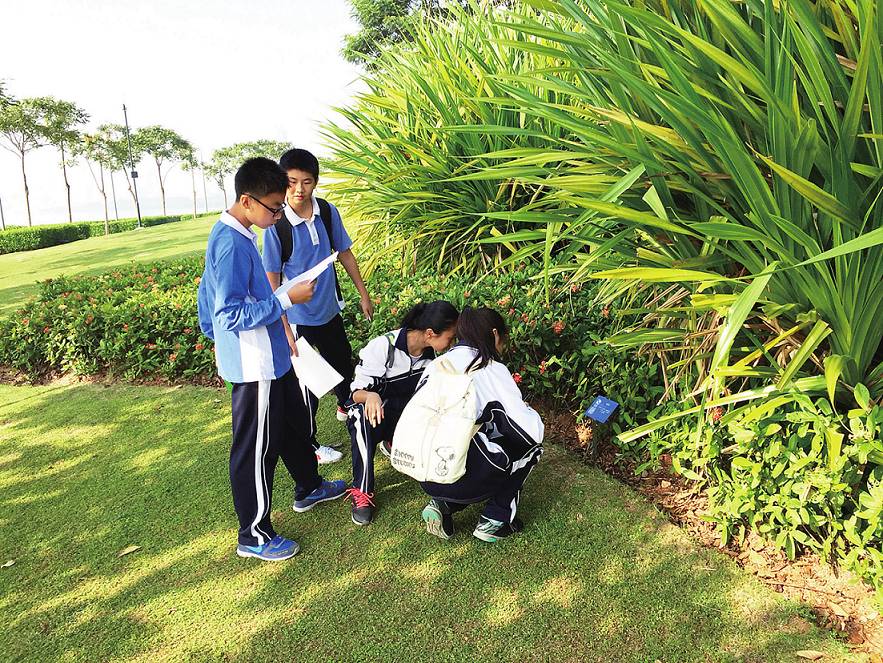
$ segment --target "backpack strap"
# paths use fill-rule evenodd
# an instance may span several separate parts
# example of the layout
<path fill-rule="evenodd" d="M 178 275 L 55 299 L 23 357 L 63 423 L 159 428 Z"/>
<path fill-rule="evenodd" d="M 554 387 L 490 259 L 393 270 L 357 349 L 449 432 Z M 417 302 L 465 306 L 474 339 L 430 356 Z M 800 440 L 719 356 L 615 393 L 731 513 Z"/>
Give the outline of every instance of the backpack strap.
<path fill-rule="evenodd" d="M 316 197 L 319 208 L 321 217 L 329 242 L 332 253 L 335 250 L 333 228 L 333 218 L 330 204 L 325 199 Z M 332 264 L 332 273 L 334 277 L 335 289 L 338 301 L 342 302 L 343 299 L 336 272 L 336 266 Z"/>
<path fill-rule="evenodd" d="M 281 263 L 278 271 L 281 273 L 284 265 L 291 257 L 293 249 L 293 244 L 292 227 L 284 213 L 274 226 L 281 245 Z"/>
<path fill-rule="evenodd" d="M 389 332 L 384 335 L 388 339 L 389 346 L 387 352 L 387 356 L 385 366 L 388 369 L 392 368 L 394 363 L 395 353 L 395 348 L 396 334 L 393 332 Z"/>

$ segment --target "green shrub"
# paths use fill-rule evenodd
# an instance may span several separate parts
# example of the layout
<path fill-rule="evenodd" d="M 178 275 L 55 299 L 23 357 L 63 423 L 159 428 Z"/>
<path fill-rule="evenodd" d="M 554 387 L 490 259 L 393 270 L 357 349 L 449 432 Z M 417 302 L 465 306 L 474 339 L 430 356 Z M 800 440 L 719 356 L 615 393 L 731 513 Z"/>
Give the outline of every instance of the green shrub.
<path fill-rule="evenodd" d="M 612 331 L 617 311 L 595 303 L 596 292 L 588 287 L 571 287 L 555 277 L 550 283 L 553 295 L 547 305 L 539 293 L 544 287 L 538 268 L 526 266 L 514 272 L 501 272 L 480 280 L 461 275 L 439 276 L 426 272 L 404 277 L 400 270 L 384 264 L 372 276 L 377 312 L 370 324 L 360 313 L 357 294 L 349 278 L 340 279 L 348 303 L 343 314 L 356 353 L 370 339 L 395 327 L 408 308 L 418 302 L 445 298 L 460 308 L 466 304 L 493 306 L 502 312 L 512 329 L 506 362 L 527 393 L 564 408 L 584 408 L 601 391 L 622 403 L 621 422 L 628 426 L 644 418 L 661 391 L 655 367 L 643 359 L 634 358 L 600 341 Z M 203 270 L 203 258 L 189 258 L 170 262 L 135 264 L 98 275 L 57 278 L 41 283 L 38 296 L 0 325 L 0 362 L 33 375 L 55 370 L 89 374 L 104 371 L 132 378 L 210 379 L 214 374 L 211 343 L 200 335 L 196 311 L 196 286 Z"/>
<path fill-rule="evenodd" d="M 0 254 L 40 249 L 105 234 L 104 221 L 99 221 L 82 222 L 11 228 L 0 232 Z M 142 217 L 141 226 L 147 227 L 180 221 L 191 217 L 187 215 Z M 137 227 L 137 219 L 131 218 L 109 222 L 109 233 L 111 234 L 132 230 Z"/>
<path fill-rule="evenodd" d="M 38 297 L 30 301 L 12 317 L 0 322 L 0 362 L 33 375 L 50 370 L 71 371 L 84 374 L 106 371 L 129 378 L 163 377 L 168 378 L 207 378 L 213 375 L 213 356 L 210 344 L 201 336 L 196 319 L 196 288 L 202 269 L 202 260 L 197 257 L 177 261 L 137 264 L 98 275 L 56 278 L 41 283 Z"/>
<path fill-rule="evenodd" d="M 11 228 L 0 232 L 0 254 L 4 254 L 38 249 L 87 238 L 91 236 L 90 222 L 79 222 L 77 223 L 59 224 L 31 227 Z"/>

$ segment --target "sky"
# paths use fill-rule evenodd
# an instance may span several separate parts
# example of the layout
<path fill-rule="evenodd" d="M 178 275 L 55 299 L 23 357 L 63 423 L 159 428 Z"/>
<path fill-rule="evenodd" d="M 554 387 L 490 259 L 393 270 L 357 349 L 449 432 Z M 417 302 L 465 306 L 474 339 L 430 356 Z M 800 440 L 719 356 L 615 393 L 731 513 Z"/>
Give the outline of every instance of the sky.
<path fill-rule="evenodd" d="M 0 46 L 0 77 L 13 97 L 52 96 L 76 103 L 92 116 L 88 127 L 123 121 L 122 105 L 126 104 L 130 128 L 158 124 L 175 130 L 193 144 L 206 160 L 214 149 L 237 142 L 264 138 L 290 142 L 323 155 L 319 124 L 334 117 L 332 107 L 345 105 L 359 89 L 359 69 L 340 56 L 344 35 L 358 31 L 348 0 L 50 0 L 1 0 L 0 21 L 4 28 Z M 26 154 L 26 166 L 34 224 L 67 221 L 65 190 L 57 151 L 50 146 Z M 0 148 L 0 198 L 7 226 L 27 224 L 20 161 L 14 154 Z M 74 220 L 104 219 L 103 202 L 87 167 L 80 163 L 69 172 Z M 191 212 L 193 207 L 191 177 L 175 165 L 166 178 L 168 213 Z M 153 161 L 144 160 L 138 167 L 142 215 L 161 214 L 158 178 Z M 224 196 L 209 180 L 204 195 L 202 177 L 197 177 L 197 209 L 222 209 Z M 134 216 L 134 205 L 119 174 L 116 183 L 119 217 Z M 111 219 L 115 213 L 109 200 Z"/>

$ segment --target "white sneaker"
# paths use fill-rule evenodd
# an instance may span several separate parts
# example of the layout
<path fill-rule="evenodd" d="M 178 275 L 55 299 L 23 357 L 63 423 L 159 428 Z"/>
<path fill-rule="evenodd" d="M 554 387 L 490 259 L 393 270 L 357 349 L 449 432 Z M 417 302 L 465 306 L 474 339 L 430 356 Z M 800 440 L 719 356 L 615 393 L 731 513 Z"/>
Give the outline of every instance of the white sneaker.
<path fill-rule="evenodd" d="M 342 453 L 328 446 L 320 446 L 316 453 L 317 460 L 319 465 L 333 463 L 339 461 L 343 455 Z"/>
<path fill-rule="evenodd" d="M 347 411 L 343 407 L 337 406 L 336 416 L 337 420 L 343 422 L 347 421 L 348 415 Z"/>

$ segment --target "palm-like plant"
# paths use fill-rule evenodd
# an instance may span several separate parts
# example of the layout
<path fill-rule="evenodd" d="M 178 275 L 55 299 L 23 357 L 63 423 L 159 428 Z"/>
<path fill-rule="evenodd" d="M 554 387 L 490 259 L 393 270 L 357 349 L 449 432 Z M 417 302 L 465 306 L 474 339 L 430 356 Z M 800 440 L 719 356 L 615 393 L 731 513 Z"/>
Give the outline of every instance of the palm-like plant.
<path fill-rule="evenodd" d="M 506 149 L 544 145 L 565 135 L 566 129 L 516 109 L 491 102 L 505 93 L 497 78 L 502 73 L 525 74 L 551 66 L 547 56 L 524 49 L 524 36 L 493 20 L 495 8 L 474 6 L 469 12 L 451 8 L 457 19 L 447 23 L 430 20 L 416 27 L 413 41 L 388 50 L 364 79 L 369 90 L 357 96 L 354 105 L 340 110 L 341 120 L 324 128 L 333 154 L 330 177 L 336 182 L 335 194 L 344 198 L 349 215 L 360 219 L 360 240 L 374 263 L 388 253 L 405 252 L 408 263 L 481 271 L 510 251 L 497 245 L 476 245 L 479 241 L 518 231 L 517 241 L 542 237 L 546 231 L 504 217 L 506 212 L 521 208 L 540 192 L 535 185 L 513 180 L 512 174 L 528 175 L 533 169 L 517 164 L 512 171 L 481 172 L 483 167 L 497 165 L 513 156 Z M 524 84 L 545 102 L 554 103 L 557 93 Z"/>
<path fill-rule="evenodd" d="M 791 389 L 810 359 L 821 365 L 824 354 L 832 399 L 838 379 L 851 386 L 863 381 L 877 398 L 883 391 L 883 361 L 879 351 L 883 332 L 883 134 L 883 65 L 881 61 L 883 18 L 874 0 L 847 3 L 795 0 L 785 3 L 757 0 L 735 5 L 724 0 L 630 3 L 527 0 L 545 13 L 543 20 L 523 19 L 516 28 L 534 37 L 525 47 L 560 59 L 560 69 L 543 75 L 540 88 L 568 93 L 566 102 L 547 105 L 512 78 L 505 92 L 527 114 L 574 129 L 570 138 L 643 173 L 615 202 L 559 185 L 560 171 L 550 162 L 544 186 L 570 206 L 570 218 L 548 242 L 594 235 L 592 251 L 576 251 L 571 269 L 580 274 L 603 254 L 624 267 L 594 273 L 599 278 L 681 283 L 687 300 L 655 312 L 652 328 L 637 329 L 618 340 L 633 343 L 675 343 L 694 359 L 704 358 L 707 405 L 740 401 L 737 394 L 719 400 L 730 378 L 766 378 L 771 388 L 742 393 L 743 400 Z M 710 321 L 717 343 L 697 354 L 696 330 Z M 796 382 L 800 388 L 824 391 L 826 381 L 818 378 Z M 568 154 L 569 165 L 594 166 L 598 157 L 582 161 Z M 790 344 L 787 356 L 772 356 L 775 349 Z M 597 216 L 616 223 L 599 229 Z"/>

